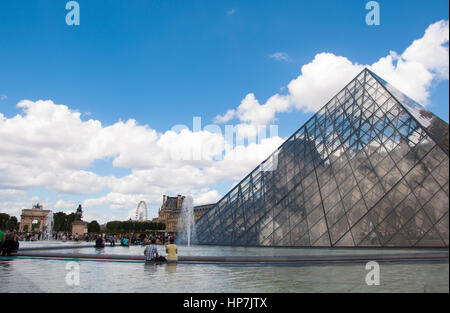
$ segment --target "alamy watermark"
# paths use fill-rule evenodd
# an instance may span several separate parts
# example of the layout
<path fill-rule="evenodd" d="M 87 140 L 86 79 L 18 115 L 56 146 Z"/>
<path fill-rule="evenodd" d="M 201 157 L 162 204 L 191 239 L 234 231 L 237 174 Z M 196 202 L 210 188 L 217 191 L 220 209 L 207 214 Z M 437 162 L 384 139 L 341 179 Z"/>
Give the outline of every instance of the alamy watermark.
<path fill-rule="evenodd" d="M 77 26 L 81 25 L 80 24 L 80 6 L 78 2 L 76 1 L 69 1 L 68 3 L 67 1 L 65 8 L 66 10 L 70 10 L 66 15 L 66 16 L 65 20 L 67 25 L 72 26 L 76 25 Z"/>
<path fill-rule="evenodd" d="M 378 263 L 379 262 L 371 261 L 366 264 L 365 269 L 370 271 L 366 274 L 365 281 L 368 286 L 372 286 L 374 285 L 379 286 L 380 284 L 380 267 Z"/>
<path fill-rule="evenodd" d="M 68 286 L 79 286 L 80 284 L 80 265 L 78 262 L 72 261 L 67 263 L 66 264 L 65 269 L 68 271 L 65 277 L 65 281 Z"/>
<path fill-rule="evenodd" d="M 371 26 L 376 25 L 380 25 L 380 6 L 378 2 L 376 1 L 370 1 L 366 3 L 365 9 L 369 11 L 366 16 L 365 20 L 367 25 Z"/>
<path fill-rule="evenodd" d="M 261 144 L 266 139 L 278 137 L 278 125 L 249 125 L 245 124 L 233 125 L 224 125 L 224 132 L 218 124 L 210 124 L 202 127 L 201 117 L 195 115 L 193 118 L 192 132 L 187 125 L 176 125 L 171 128 L 171 131 L 177 134 L 182 134 L 183 131 L 187 132 L 183 138 L 187 140 L 192 140 L 192 142 L 182 142 L 178 141 L 169 147 L 170 158 L 175 161 L 206 161 L 210 160 L 219 161 L 250 161 L 248 160 L 262 161 L 261 158 L 266 153 Z M 271 170 L 275 169 L 278 163 L 277 155 L 273 154 L 271 161 L 271 167 L 264 170 Z"/>

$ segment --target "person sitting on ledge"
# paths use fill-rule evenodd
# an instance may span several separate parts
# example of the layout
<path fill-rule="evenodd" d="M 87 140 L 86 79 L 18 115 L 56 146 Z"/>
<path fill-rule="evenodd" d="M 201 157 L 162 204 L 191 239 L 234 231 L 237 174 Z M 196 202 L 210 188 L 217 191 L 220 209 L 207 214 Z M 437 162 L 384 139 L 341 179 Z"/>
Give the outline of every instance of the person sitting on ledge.
<path fill-rule="evenodd" d="M 156 239 L 152 237 L 151 244 L 146 247 L 144 251 L 146 262 L 165 262 L 166 260 L 166 258 L 162 256 L 160 256 L 157 250 L 156 243 Z"/>
<path fill-rule="evenodd" d="M 166 247 L 167 258 L 167 262 L 177 262 L 178 260 L 177 254 L 178 252 L 177 246 L 174 243 L 174 239 L 175 238 L 171 237 L 169 239 L 170 245 L 169 243 Z"/>
<path fill-rule="evenodd" d="M 145 247 L 144 253 L 146 261 L 156 261 L 156 260 L 159 256 L 156 245 L 156 240 L 153 238 L 152 237 L 151 244 Z"/>

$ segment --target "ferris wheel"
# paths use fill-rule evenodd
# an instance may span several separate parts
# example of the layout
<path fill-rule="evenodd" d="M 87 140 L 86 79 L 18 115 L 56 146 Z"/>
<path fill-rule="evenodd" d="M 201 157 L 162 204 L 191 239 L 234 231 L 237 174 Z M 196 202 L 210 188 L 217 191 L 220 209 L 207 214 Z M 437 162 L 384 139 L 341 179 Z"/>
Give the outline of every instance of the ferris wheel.
<path fill-rule="evenodd" d="M 144 201 L 140 201 L 136 209 L 136 220 L 141 221 L 148 220 L 148 209 L 146 204 Z"/>

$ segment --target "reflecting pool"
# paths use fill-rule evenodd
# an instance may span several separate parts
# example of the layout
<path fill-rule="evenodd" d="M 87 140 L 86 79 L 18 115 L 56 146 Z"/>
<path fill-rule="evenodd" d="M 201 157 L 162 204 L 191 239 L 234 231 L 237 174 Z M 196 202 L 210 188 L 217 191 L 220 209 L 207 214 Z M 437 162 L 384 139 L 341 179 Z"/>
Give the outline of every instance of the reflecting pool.
<path fill-rule="evenodd" d="M 69 260 L 36 259 L 28 258 L 0 259 L 0 292 L 178 292 L 449 292 L 449 263 L 380 263 L 380 286 L 368 286 L 365 281 L 368 271 L 363 264 L 281 265 L 203 264 L 171 264 L 155 265 L 137 261 L 133 262 L 95 260 L 77 261 L 80 271 L 80 284 L 71 286 L 66 281 L 66 277 L 71 274 L 72 267 L 65 267 L 74 264 Z M 179 246 L 179 255 L 246 255 L 250 256 L 323 255 L 351 253 L 358 254 L 365 253 L 409 253 L 415 250 L 394 250 L 310 249 L 243 247 L 197 246 L 187 247 Z M 55 245 L 73 245 L 75 249 L 57 250 L 58 252 L 71 253 L 127 254 L 134 255 L 143 253 L 143 247 L 138 246 L 124 247 L 108 247 L 104 249 L 86 248 L 81 249 L 76 247 L 87 243 L 78 243 L 44 242 L 21 242 L 21 247 L 31 247 Z"/>

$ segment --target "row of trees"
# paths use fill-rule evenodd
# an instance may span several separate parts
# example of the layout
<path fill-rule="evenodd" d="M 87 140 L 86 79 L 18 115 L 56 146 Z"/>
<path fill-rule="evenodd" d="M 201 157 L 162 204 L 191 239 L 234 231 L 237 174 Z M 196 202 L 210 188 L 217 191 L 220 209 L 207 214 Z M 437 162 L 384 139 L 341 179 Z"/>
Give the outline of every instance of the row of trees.
<path fill-rule="evenodd" d="M 107 232 L 114 233 L 142 232 L 149 231 L 156 231 L 165 229 L 165 224 L 160 222 L 138 221 L 129 220 L 127 221 L 111 221 L 106 224 L 106 228 Z"/>
<path fill-rule="evenodd" d="M 11 228 L 13 228 L 16 230 L 20 229 L 19 228 L 19 223 L 16 216 L 9 216 L 8 214 L 4 213 L 0 213 L 0 229 L 3 230 L 7 230 Z"/>
<path fill-rule="evenodd" d="M 160 222 L 138 221 L 127 220 L 129 221 L 111 221 L 106 224 L 106 231 L 110 233 L 125 233 L 134 232 L 157 231 L 165 229 L 165 224 Z M 75 219 L 75 213 L 67 214 L 63 212 L 58 212 L 53 214 L 53 231 L 60 232 L 71 232 L 73 223 Z M 17 230 L 19 229 L 19 222 L 15 216 L 10 216 L 5 213 L 0 213 L 0 229 L 5 230 L 9 229 L 11 227 Z M 99 223 L 95 220 L 87 224 L 89 234 L 90 233 L 99 233 L 101 230 Z M 24 230 L 28 232 L 32 230 Z"/>
<path fill-rule="evenodd" d="M 53 231 L 62 232 L 71 232 L 72 228 L 72 223 L 74 222 L 75 218 L 75 213 L 65 214 L 67 213 L 62 212 L 58 212 L 53 214 L 53 218 L 54 222 L 53 227 Z M 94 220 L 87 225 L 88 229 L 88 232 L 92 233 L 96 233 L 100 232 L 100 226 L 98 222 Z"/>
<path fill-rule="evenodd" d="M 75 218 L 75 213 L 65 214 L 67 213 L 62 212 L 58 212 L 53 214 L 53 231 L 62 232 L 71 232 L 72 228 L 72 223 L 74 222 Z"/>

